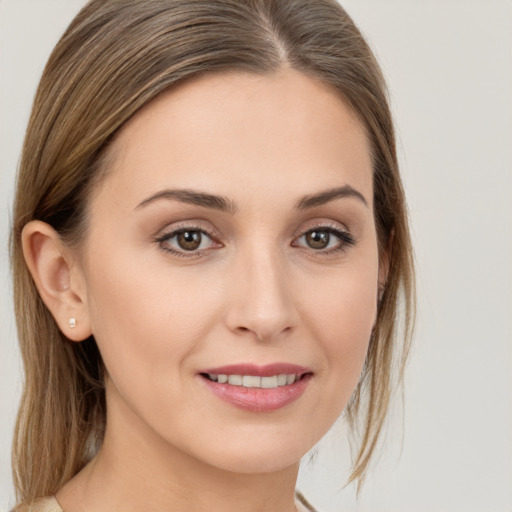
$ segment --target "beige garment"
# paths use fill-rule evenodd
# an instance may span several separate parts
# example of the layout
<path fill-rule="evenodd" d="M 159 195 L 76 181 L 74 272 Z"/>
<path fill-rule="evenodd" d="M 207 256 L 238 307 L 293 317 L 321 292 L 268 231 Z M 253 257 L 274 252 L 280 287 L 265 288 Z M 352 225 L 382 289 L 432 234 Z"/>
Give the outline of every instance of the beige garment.
<path fill-rule="evenodd" d="M 50 498 L 45 498 L 37 501 L 34 505 L 30 507 L 30 512 L 63 512 L 62 508 L 59 505 L 57 501 L 54 497 L 48 497 Z"/>
<path fill-rule="evenodd" d="M 63 509 L 59 505 L 55 497 L 51 497 L 40 500 L 31 508 L 31 512 L 63 512 Z M 297 493 L 296 498 L 296 506 L 297 512 L 315 512 L 313 508 L 311 507 L 300 493 Z"/>

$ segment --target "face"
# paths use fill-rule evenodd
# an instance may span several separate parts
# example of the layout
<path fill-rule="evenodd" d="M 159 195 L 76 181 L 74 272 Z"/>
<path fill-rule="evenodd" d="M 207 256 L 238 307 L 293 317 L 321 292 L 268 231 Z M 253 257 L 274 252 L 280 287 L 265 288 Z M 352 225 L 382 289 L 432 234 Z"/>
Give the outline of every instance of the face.
<path fill-rule="evenodd" d="M 200 77 L 164 93 L 136 115 L 117 136 L 107 177 L 90 200 L 90 228 L 85 242 L 82 268 L 89 322 L 107 368 L 108 428 L 132 435 L 163 452 L 183 454 L 197 462 L 236 472 L 266 472 L 291 466 L 322 437 L 342 411 L 358 381 L 376 316 L 379 263 L 372 199 L 372 161 L 363 128 L 347 105 L 329 87 L 288 69 L 269 76 L 222 74 Z"/>

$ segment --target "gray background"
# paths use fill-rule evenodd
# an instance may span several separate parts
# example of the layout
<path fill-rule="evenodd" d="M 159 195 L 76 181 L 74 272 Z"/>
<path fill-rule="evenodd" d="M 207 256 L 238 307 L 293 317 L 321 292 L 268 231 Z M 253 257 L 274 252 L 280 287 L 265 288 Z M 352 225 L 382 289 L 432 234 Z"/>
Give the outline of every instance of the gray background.
<path fill-rule="evenodd" d="M 400 512 L 512 512 L 512 200 L 512 1 L 506 0 L 349 0 L 342 2 L 374 46 L 389 82 L 398 130 L 401 165 L 409 200 L 418 267 L 419 315 L 413 355 L 406 381 L 406 404 L 403 419 L 398 404 L 394 411 L 383 451 L 357 504 L 352 486 L 341 491 L 347 472 L 348 454 L 343 426 L 336 426 L 319 447 L 315 463 L 303 465 L 299 485 L 319 511 Z M 10 442 L 21 380 L 12 308 L 7 249 L 14 176 L 33 95 L 45 62 L 55 42 L 84 1 L 80 0 L 0 0 L 0 337 L 0 509 L 7 509 L 13 498 L 10 476 Z"/>

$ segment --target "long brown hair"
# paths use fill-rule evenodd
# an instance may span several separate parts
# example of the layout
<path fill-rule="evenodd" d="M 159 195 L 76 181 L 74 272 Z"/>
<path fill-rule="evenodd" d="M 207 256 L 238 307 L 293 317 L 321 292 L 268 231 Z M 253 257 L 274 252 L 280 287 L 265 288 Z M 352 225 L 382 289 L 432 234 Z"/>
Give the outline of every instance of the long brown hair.
<path fill-rule="evenodd" d="M 389 274 L 381 296 L 376 323 L 361 379 L 345 412 L 350 423 L 361 432 L 350 480 L 362 479 L 379 437 L 393 388 L 401 378 L 407 356 L 413 322 L 414 302 L 413 263 L 404 195 L 398 169 L 393 126 L 383 77 L 371 50 L 349 16 L 335 0 L 92 0 L 76 16 L 52 53 L 41 78 L 28 127 L 18 175 L 11 241 L 15 310 L 25 373 L 24 389 L 16 426 L 13 448 L 13 471 L 19 509 L 38 498 L 53 494 L 94 456 L 103 437 L 106 411 L 101 358 L 93 338 L 77 344 L 67 341 L 39 296 L 23 258 L 20 235 L 26 223 L 36 218 L 53 226 L 67 244 L 78 245 L 87 233 L 87 204 L 92 189 L 108 168 L 108 144 L 131 116 L 167 88 L 184 79 L 201 73 L 236 70 L 257 74 L 270 73 L 286 65 L 331 85 L 351 106 L 366 129 L 373 153 L 374 205 L 380 252 L 389 259 Z M 402 309 L 403 331 L 398 337 L 398 309 Z"/>

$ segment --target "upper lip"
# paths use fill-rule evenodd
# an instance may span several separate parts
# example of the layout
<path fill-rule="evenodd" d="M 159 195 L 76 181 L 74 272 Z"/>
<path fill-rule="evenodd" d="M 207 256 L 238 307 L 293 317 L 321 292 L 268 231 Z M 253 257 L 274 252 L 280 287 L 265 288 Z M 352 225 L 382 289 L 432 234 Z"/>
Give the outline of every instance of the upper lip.
<path fill-rule="evenodd" d="M 289 363 L 283 363 L 279 362 L 265 365 L 257 365 L 250 363 L 232 364 L 219 367 L 205 369 L 199 372 L 203 374 L 226 375 L 244 375 L 259 376 L 263 377 L 284 374 L 292 374 L 301 375 L 312 372 L 309 368 Z"/>

